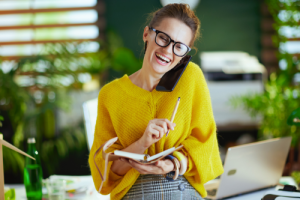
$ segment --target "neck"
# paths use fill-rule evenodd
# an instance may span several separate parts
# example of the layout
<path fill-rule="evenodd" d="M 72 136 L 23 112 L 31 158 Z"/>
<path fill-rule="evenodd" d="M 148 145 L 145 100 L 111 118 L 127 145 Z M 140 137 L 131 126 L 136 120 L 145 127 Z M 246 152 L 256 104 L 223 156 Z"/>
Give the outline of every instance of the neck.
<path fill-rule="evenodd" d="M 159 82 L 162 76 L 163 75 L 152 73 L 154 72 L 150 70 L 148 70 L 152 68 L 150 67 L 143 66 L 145 65 L 144 62 L 142 68 L 135 73 L 130 76 L 131 81 L 136 85 L 148 91 L 153 91 Z"/>

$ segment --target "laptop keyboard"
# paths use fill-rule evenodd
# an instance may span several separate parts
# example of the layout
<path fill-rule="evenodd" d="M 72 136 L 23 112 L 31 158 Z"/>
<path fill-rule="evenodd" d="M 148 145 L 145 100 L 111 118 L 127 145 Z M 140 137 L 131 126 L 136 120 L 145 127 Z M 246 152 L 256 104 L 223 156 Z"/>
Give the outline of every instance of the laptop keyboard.
<path fill-rule="evenodd" d="M 207 190 L 208 195 L 213 196 L 215 196 L 217 191 L 217 189 L 210 189 L 212 190 Z"/>

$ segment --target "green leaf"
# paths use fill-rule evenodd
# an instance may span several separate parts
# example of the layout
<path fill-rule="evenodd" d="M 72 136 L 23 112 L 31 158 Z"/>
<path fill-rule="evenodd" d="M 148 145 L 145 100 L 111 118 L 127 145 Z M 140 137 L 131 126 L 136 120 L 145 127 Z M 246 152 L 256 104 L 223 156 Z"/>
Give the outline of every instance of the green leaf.
<path fill-rule="evenodd" d="M 5 191 L 5 200 L 15 200 L 16 199 L 15 190 L 13 187 L 12 189 L 10 189 L 7 191 Z"/>
<path fill-rule="evenodd" d="M 300 171 L 294 171 L 294 173 L 293 171 L 291 175 L 292 177 L 296 182 L 298 184 L 300 184 Z"/>

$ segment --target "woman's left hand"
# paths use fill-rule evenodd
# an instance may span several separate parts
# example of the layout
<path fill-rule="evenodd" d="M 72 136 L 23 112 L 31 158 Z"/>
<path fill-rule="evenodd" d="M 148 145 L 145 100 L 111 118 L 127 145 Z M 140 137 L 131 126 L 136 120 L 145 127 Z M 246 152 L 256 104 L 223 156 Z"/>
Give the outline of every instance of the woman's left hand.
<path fill-rule="evenodd" d="M 153 164 L 141 164 L 134 161 L 130 159 L 126 159 L 122 158 L 120 160 L 127 163 L 137 170 L 140 174 L 166 174 L 174 170 L 174 165 L 172 161 L 168 159 L 162 160 L 160 160 Z"/>

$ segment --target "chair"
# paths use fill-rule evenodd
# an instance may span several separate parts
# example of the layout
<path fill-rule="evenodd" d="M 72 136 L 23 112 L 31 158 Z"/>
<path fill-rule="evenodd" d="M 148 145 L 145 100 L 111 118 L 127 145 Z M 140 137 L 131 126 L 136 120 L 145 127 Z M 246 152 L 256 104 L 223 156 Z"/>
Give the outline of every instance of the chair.
<path fill-rule="evenodd" d="M 95 99 L 89 100 L 83 103 L 83 111 L 85 128 L 86 130 L 87 142 L 89 150 L 91 149 L 93 143 L 94 137 L 95 128 L 97 117 L 97 112 L 98 100 L 96 97 Z M 97 195 L 95 194 L 96 195 L 98 200 L 109 200 L 110 198 L 110 194 L 108 195 L 104 195 L 97 193 Z"/>
<path fill-rule="evenodd" d="M 97 115 L 97 108 L 98 100 L 96 97 L 95 99 L 89 100 L 83 103 L 83 111 L 85 128 L 86 130 L 87 142 L 89 149 L 90 150 L 92 146 L 94 138 L 95 127 L 96 123 Z"/>

